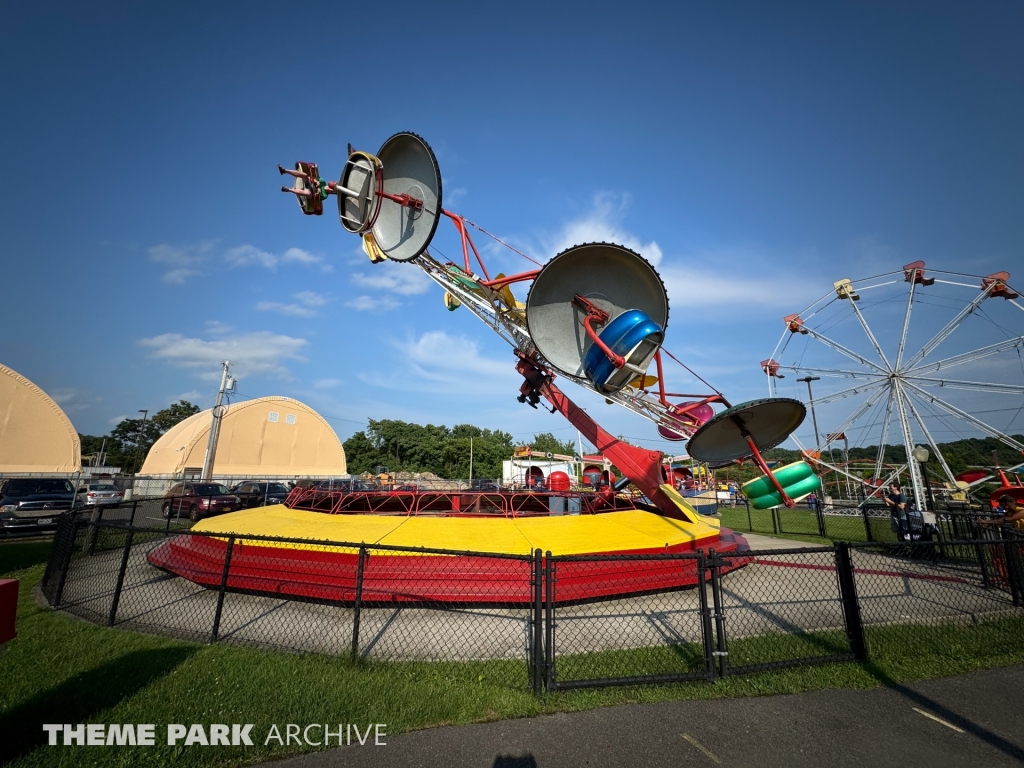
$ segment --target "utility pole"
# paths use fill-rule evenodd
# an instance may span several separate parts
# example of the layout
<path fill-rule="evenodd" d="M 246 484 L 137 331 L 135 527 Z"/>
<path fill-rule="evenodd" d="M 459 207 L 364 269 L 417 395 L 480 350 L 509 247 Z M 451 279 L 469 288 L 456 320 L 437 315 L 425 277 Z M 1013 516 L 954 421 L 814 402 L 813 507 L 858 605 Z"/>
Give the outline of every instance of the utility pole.
<path fill-rule="evenodd" d="M 139 412 L 144 414 L 141 426 L 140 427 L 136 450 L 133 462 L 133 474 L 137 474 L 142 465 L 139 460 L 139 455 L 142 448 L 142 442 L 145 438 L 145 425 L 148 414 L 148 409 L 139 409 Z"/>
<path fill-rule="evenodd" d="M 220 427 L 226 408 L 223 404 L 223 398 L 230 379 L 234 383 L 229 374 L 230 361 L 224 361 L 222 365 L 222 377 L 215 406 L 212 410 L 212 418 L 211 425 L 201 478 L 202 482 L 211 480 L 219 435 Z"/>

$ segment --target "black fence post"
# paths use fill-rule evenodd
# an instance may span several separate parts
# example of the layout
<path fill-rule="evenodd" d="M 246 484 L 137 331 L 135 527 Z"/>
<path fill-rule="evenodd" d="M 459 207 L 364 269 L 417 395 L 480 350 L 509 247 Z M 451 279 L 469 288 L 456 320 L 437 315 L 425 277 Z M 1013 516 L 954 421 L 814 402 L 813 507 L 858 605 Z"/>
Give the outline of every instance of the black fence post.
<path fill-rule="evenodd" d="M 751 512 L 751 506 L 749 500 L 743 495 L 743 501 L 745 506 L 748 519 L 748 530 L 752 532 L 753 530 Z"/>
<path fill-rule="evenodd" d="M 88 525 L 85 542 L 83 544 L 83 549 L 90 557 L 94 554 L 96 538 L 98 534 L 97 524 L 102 521 L 103 507 L 96 505 L 92 509 Z"/>
<path fill-rule="evenodd" d="M 698 592 L 705 663 L 705 676 L 708 681 L 714 681 L 716 669 L 711 615 L 707 595 L 707 562 L 703 552 L 698 550 Z M 685 560 L 681 563 L 685 568 Z"/>
<path fill-rule="evenodd" d="M 108 617 L 107 627 L 112 627 L 115 623 L 117 611 L 122 590 L 132 543 L 134 531 L 129 529 L 126 535 L 124 548 L 118 573 L 114 592 Z"/>
<path fill-rule="evenodd" d="M 840 593 L 843 609 L 847 635 L 851 650 L 857 660 L 864 661 L 867 657 L 867 652 L 862 619 L 857 591 L 851 552 L 849 544 L 845 542 L 840 542 L 835 545 L 835 557 Z"/>
<path fill-rule="evenodd" d="M 873 542 L 872 530 L 869 522 L 869 518 L 867 506 L 866 505 L 861 507 L 867 542 Z"/>
<path fill-rule="evenodd" d="M 818 524 L 819 534 L 822 538 L 827 538 L 827 532 L 824 515 L 823 506 L 823 500 L 820 500 L 815 503 L 815 510 Z"/>
<path fill-rule="evenodd" d="M 1020 545 L 1017 541 L 1005 540 L 1002 544 L 1004 557 L 1006 562 L 1008 580 L 1013 603 L 1016 607 L 1024 604 L 1024 576 L 1021 572 L 1020 551 Z"/>
<path fill-rule="evenodd" d="M 223 568 L 211 634 L 210 643 L 216 643 L 219 636 L 219 629 L 229 572 L 235 541 L 235 537 L 231 536 L 228 541 Z"/>
<path fill-rule="evenodd" d="M 367 550 L 365 546 L 361 546 L 359 550 L 353 610 L 353 631 L 351 653 L 351 659 L 354 664 L 358 660 L 359 652 L 359 642 L 362 601 L 362 594 L 365 566 L 368 555 Z"/>
<path fill-rule="evenodd" d="M 773 526 L 773 533 L 777 535 L 781 533 L 781 519 L 779 514 L 779 510 L 776 506 L 771 509 L 772 524 Z"/>
<path fill-rule="evenodd" d="M 546 554 L 544 577 L 545 581 L 545 633 L 544 656 L 545 681 L 544 688 L 546 692 L 554 692 L 557 682 L 555 664 L 554 637 L 555 622 L 554 615 L 556 569 L 550 550 Z"/>
<path fill-rule="evenodd" d="M 713 599 L 715 627 L 717 639 L 717 650 L 712 653 L 719 659 L 719 676 L 725 679 L 728 675 L 728 656 L 725 619 L 721 589 L 720 557 L 713 548 L 709 550 L 712 593 Z"/>
<path fill-rule="evenodd" d="M 992 586 L 989 568 L 989 561 L 985 554 L 992 555 L 991 549 L 987 551 L 986 545 L 978 542 L 974 543 L 975 552 L 979 565 L 983 588 L 988 589 Z M 972 538 L 977 539 L 978 535 L 977 531 L 972 531 Z"/>
<path fill-rule="evenodd" d="M 138 505 L 138 499 L 133 500 L 132 508 L 128 525 L 129 525 L 129 528 L 133 527 Z"/>
<path fill-rule="evenodd" d="M 534 551 L 533 576 L 534 595 L 532 653 L 533 663 L 533 677 L 532 686 L 534 694 L 538 695 L 542 692 L 543 640 L 543 615 L 542 611 L 543 595 L 543 575 L 542 552 L 539 548 Z"/>
<path fill-rule="evenodd" d="M 73 511 L 71 513 L 69 538 L 67 548 L 63 551 L 60 563 L 60 578 L 57 583 L 57 587 L 53 595 L 53 607 L 55 608 L 60 605 L 60 602 L 63 598 L 63 589 L 68 581 L 68 572 L 71 568 L 71 558 L 75 550 L 75 540 L 78 539 L 78 518 Z"/>

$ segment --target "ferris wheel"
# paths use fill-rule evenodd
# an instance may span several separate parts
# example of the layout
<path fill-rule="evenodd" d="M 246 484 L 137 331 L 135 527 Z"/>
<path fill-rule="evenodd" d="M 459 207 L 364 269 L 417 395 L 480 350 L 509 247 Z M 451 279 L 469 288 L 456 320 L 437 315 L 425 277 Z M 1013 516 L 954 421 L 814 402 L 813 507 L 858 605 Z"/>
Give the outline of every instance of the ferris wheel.
<path fill-rule="evenodd" d="M 929 461 L 930 474 L 956 487 L 956 476 L 940 445 L 971 437 L 990 437 L 1024 455 L 1024 347 L 1024 306 L 1006 271 L 984 276 L 929 270 L 918 260 L 898 271 L 857 280 L 844 278 L 834 282 L 832 290 L 801 312 L 784 317 L 785 328 L 772 356 L 760 364 L 769 381 L 769 395 L 798 397 L 809 404 L 813 418 L 793 438 L 799 448 L 842 481 L 837 489 L 882 485 L 905 478 L 920 510 L 924 510 L 928 489 L 921 464 Z M 903 445 L 897 461 L 886 446 Z"/>

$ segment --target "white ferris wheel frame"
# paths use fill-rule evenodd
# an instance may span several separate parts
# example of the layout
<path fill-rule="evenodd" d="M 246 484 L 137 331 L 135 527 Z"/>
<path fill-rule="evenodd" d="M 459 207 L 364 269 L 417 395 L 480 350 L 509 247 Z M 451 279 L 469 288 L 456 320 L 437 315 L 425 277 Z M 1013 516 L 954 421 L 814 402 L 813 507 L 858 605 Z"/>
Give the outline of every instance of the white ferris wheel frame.
<path fill-rule="evenodd" d="M 908 471 L 917 508 L 925 511 L 927 498 L 921 466 L 912 458 L 915 445 L 912 423 L 916 423 L 947 478 L 955 486 L 957 480 L 928 428 L 918 406 L 924 403 L 966 422 L 979 431 L 1024 454 L 1024 445 L 973 415 L 943 400 L 928 388 L 941 388 L 1024 395 L 1024 385 L 992 383 L 931 376 L 1013 348 L 1024 349 L 1024 334 L 964 353 L 925 363 L 925 359 L 988 299 L 997 297 L 1000 286 L 1011 288 L 1008 284 L 980 276 L 929 269 L 935 283 L 975 289 L 979 293 L 915 353 L 906 360 L 907 339 L 918 282 L 908 270 L 918 270 L 923 277 L 924 265 L 920 262 L 897 271 L 836 286 L 797 315 L 787 317 L 787 325 L 770 358 L 774 371 L 765 366 L 769 396 L 777 396 L 776 370 L 852 380 L 855 386 L 816 398 L 808 398 L 810 408 L 865 393 L 871 393 L 837 428 L 822 436 L 815 433 L 813 448 L 806 448 L 794 434 L 793 439 L 801 451 L 822 453 L 833 441 L 828 436 L 843 433 L 882 398 L 886 398 L 886 409 L 872 481 L 890 482 L 904 471 Z M 908 283 L 906 308 L 895 360 L 890 362 L 856 302 L 862 292 L 902 282 Z M 834 302 L 847 302 L 878 358 L 872 360 L 848 348 L 821 332 L 806 325 L 807 321 Z M 792 365 L 777 362 L 794 336 L 804 332 L 823 345 L 861 365 L 861 370 Z M 898 422 L 908 463 L 882 476 L 882 460 L 894 411 Z M 819 463 L 859 484 L 867 482 L 849 472 L 849 466 L 841 468 L 818 459 Z M 1002 298 L 1024 313 L 1024 306 L 1018 298 Z M 975 485 L 991 479 L 991 475 L 970 484 Z M 974 278 L 974 283 L 962 282 L 963 278 Z M 791 329 L 790 322 L 797 323 L 797 330 Z M 959 279 L 939 279 L 939 275 Z"/>

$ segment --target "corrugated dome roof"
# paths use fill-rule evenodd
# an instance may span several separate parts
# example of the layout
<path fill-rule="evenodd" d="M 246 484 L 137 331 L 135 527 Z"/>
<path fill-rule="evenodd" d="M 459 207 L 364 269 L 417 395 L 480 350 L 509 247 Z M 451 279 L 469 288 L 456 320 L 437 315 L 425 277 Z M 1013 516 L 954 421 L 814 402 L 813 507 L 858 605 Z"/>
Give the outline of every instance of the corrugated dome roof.
<path fill-rule="evenodd" d="M 81 471 L 80 441 L 76 430 L 60 406 L 39 387 L 16 372 L 0 364 L 0 473 L 52 473 Z"/>
<path fill-rule="evenodd" d="M 212 475 L 219 476 L 313 477 L 344 475 L 348 472 L 343 446 L 331 426 L 312 408 L 294 399 L 283 397 L 266 397 L 229 405 L 222 421 Z M 153 444 L 140 471 L 140 475 L 179 475 L 185 470 L 200 470 L 203 466 L 213 410 L 207 409 L 188 418 L 171 428 Z"/>

